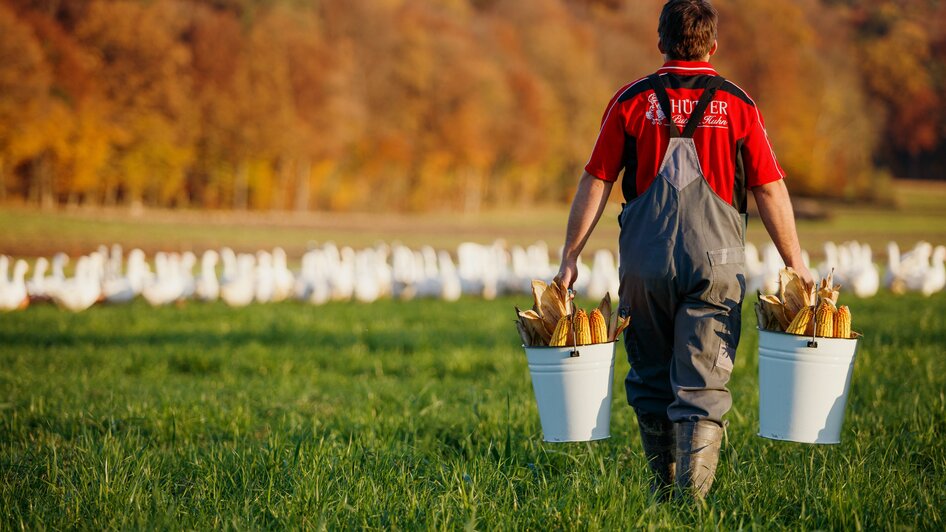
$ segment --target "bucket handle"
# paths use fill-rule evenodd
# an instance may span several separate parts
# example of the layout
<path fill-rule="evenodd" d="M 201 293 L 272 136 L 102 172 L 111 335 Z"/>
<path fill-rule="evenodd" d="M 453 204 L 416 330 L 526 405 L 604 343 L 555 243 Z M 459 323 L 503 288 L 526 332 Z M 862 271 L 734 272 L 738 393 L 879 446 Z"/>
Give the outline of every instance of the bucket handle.
<path fill-rule="evenodd" d="M 815 303 L 812 316 L 813 330 L 811 339 L 807 343 L 807 347 L 812 348 L 818 348 L 818 343 L 816 339 L 817 324 L 818 312 L 820 296 L 818 296 L 816 291 Z M 834 268 L 832 268 L 827 278 L 828 282 L 827 283 L 829 287 L 831 286 L 834 272 Z"/>
<path fill-rule="evenodd" d="M 575 323 L 575 315 L 574 308 L 572 308 L 571 319 L 569 320 L 571 325 L 572 330 L 573 342 L 573 350 L 569 352 L 569 357 L 572 358 L 580 357 L 580 355 L 577 344 L 577 329 Z M 567 291 L 569 301 L 573 301 L 575 294 L 573 289 L 569 288 Z M 573 304 L 568 306 L 573 307 Z"/>
<path fill-rule="evenodd" d="M 813 312 L 812 321 L 812 335 L 811 339 L 807 343 L 807 347 L 810 348 L 814 348 L 814 349 L 818 348 L 818 343 L 815 336 L 817 329 L 817 305 Z"/>

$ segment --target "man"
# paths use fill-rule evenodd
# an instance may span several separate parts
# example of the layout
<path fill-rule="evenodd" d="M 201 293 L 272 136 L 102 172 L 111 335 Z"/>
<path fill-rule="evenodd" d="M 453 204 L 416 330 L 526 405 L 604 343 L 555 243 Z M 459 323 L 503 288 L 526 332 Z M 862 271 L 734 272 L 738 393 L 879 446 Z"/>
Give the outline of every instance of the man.
<path fill-rule="evenodd" d="M 666 62 L 660 70 L 619 90 L 607 107 L 592 155 L 581 177 L 569 216 L 562 264 L 555 279 L 569 288 L 575 282 L 578 256 L 601 215 L 614 182 L 623 169 L 623 192 L 627 202 L 620 216 L 620 313 L 632 317 L 624 339 L 631 368 L 626 379 L 626 395 L 638 418 L 644 452 L 654 476 L 652 491 L 665 498 L 675 483 L 678 493 L 702 499 L 708 492 L 714 479 L 723 429 L 723 416 L 731 407 L 731 395 L 727 388 L 740 335 L 742 301 L 745 295 L 744 240 L 747 189 L 753 191 L 764 224 L 786 264 L 795 269 L 810 286 L 814 282 L 803 262 L 783 173 L 769 144 L 759 110 L 743 90 L 718 75 L 708 61 L 716 51 L 717 10 L 704 0 L 671 0 L 663 7 L 658 26 L 659 48 Z"/>

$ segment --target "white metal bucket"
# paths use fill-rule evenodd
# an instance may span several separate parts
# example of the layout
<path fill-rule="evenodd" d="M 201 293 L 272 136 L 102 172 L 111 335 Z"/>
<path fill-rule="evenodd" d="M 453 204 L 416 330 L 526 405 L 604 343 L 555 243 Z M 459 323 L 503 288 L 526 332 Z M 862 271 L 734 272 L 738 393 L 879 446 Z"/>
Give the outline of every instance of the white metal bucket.
<path fill-rule="evenodd" d="M 808 443 L 839 444 L 857 343 L 857 339 L 814 338 L 778 332 L 759 330 L 759 388 L 760 436 L 771 439 Z"/>
<path fill-rule="evenodd" d="M 610 437 L 610 421 L 615 342 L 573 347 L 525 347 L 534 391 L 538 407 L 544 440 L 548 442 L 569 442 L 598 440 Z"/>

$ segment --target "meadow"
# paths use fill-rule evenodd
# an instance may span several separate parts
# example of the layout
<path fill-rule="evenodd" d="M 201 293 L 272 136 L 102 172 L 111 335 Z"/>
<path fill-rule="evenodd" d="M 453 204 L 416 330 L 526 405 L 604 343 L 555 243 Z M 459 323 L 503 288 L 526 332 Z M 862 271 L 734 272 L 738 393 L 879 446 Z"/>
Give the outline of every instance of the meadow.
<path fill-rule="evenodd" d="M 484 529 L 944 529 L 946 521 L 946 293 L 929 298 L 884 294 L 866 301 L 841 297 L 853 309 L 855 329 L 862 331 L 841 445 L 815 446 L 759 439 L 755 317 L 748 306 L 731 389 L 735 397 L 716 486 L 704 505 L 659 504 L 650 499 L 634 416 L 624 400 L 622 379 L 628 367 L 622 346 L 617 349 L 611 439 L 592 443 L 544 444 L 526 362 L 512 323 L 514 304 L 528 305 L 528 297 L 483 300 L 345 303 L 315 307 L 289 303 L 231 309 L 221 304 L 191 304 L 152 309 L 142 302 L 71 314 L 43 304 L 0 317 L 0 529 L 82 528 L 91 529 L 479 528 Z"/>

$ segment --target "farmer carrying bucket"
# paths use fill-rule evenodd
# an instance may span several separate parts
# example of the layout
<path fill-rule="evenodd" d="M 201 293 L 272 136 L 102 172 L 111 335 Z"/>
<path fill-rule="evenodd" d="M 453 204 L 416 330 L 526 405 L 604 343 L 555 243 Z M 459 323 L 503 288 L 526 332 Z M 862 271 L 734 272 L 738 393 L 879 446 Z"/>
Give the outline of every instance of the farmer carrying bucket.
<path fill-rule="evenodd" d="M 664 6 L 658 23 L 659 48 L 666 62 L 657 72 L 619 89 L 605 109 L 600 132 L 573 201 L 567 227 L 563 259 L 556 281 L 563 286 L 572 287 L 577 273 L 577 258 L 604 209 L 613 184 L 624 171 L 622 190 L 627 203 L 619 216 L 620 286 L 618 313 L 632 318 L 623 338 L 631 368 L 626 378 L 627 399 L 637 415 L 643 449 L 654 477 L 651 488 L 659 497 L 667 496 L 675 483 L 678 493 L 701 499 L 708 493 L 714 479 L 723 430 L 723 418 L 733 402 L 727 388 L 740 335 L 741 307 L 745 291 L 744 240 L 747 189 L 753 191 L 763 223 L 786 264 L 796 270 L 807 285 L 814 284 L 803 262 L 784 176 L 767 137 L 759 110 L 744 90 L 719 75 L 708 61 L 716 51 L 717 11 L 705 0 L 672 0 Z"/>

